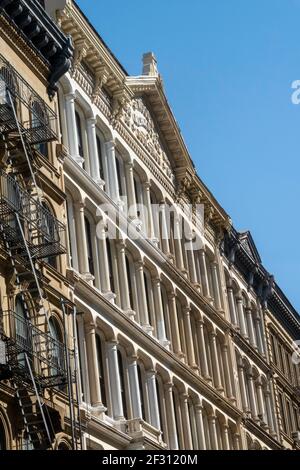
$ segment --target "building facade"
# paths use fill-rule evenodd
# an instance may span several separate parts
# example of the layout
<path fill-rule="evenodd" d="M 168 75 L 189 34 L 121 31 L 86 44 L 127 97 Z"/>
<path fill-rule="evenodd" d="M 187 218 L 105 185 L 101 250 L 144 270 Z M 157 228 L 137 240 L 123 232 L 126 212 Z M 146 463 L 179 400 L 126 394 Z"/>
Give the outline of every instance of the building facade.
<path fill-rule="evenodd" d="M 69 359 L 74 361 L 75 374 L 71 397 L 63 387 L 53 393 L 56 410 L 64 401 L 67 412 L 62 416 L 51 445 L 71 446 L 84 449 L 202 449 L 268 449 L 299 448 L 299 368 L 295 342 L 299 338 L 300 318 L 263 265 L 250 233 L 237 233 L 227 215 L 197 174 L 167 99 L 154 54 L 144 54 L 142 75 L 133 77 L 128 74 L 75 3 L 70 0 L 45 0 L 44 7 L 65 38 L 70 36 L 74 49 L 71 67 L 60 77 L 56 75 L 58 94 L 50 103 L 43 78 L 39 90 L 48 105 L 59 113 L 58 144 L 53 145 L 52 164 L 46 193 L 58 218 L 66 224 L 66 254 L 59 254 L 54 267 L 51 259 L 43 260 L 57 322 L 68 309 L 66 325 L 73 342 Z M 7 448 L 12 443 L 8 402 L 3 400 L 1 439 Z M 48 160 L 39 171 L 44 173 L 50 164 Z"/>

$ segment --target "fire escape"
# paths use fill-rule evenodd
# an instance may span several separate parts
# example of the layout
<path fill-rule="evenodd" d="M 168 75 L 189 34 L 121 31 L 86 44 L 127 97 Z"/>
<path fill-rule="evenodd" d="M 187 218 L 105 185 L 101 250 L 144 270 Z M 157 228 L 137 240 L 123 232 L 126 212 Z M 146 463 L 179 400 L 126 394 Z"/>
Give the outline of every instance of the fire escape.
<path fill-rule="evenodd" d="M 8 310 L 0 310 L 0 382 L 7 380 L 13 385 L 15 397 L 22 417 L 23 439 L 29 449 L 52 449 L 55 435 L 54 413 L 49 397 L 57 392 L 66 394 L 68 398 L 69 412 L 69 425 L 72 436 L 72 445 L 74 449 L 81 449 L 81 437 L 78 404 L 77 372 L 75 351 L 76 347 L 74 337 L 70 340 L 66 326 L 68 314 L 73 315 L 73 328 L 76 321 L 72 305 L 65 301 L 61 300 L 62 322 L 65 327 L 60 341 L 53 333 L 50 306 L 47 296 L 45 280 L 42 271 L 42 262 L 64 253 L 64 236 L 65 226 L 55 218 L 42 200 L 41 187 L 37 184 L 38 174 L 37 154 L 44 144 L 57 140 L 56 127 L 56 115 L 7 61 L 0 54 L 0 252 L 5 258 L 11 282 L 14 286 L 13 299 L 9 295 Z"/>

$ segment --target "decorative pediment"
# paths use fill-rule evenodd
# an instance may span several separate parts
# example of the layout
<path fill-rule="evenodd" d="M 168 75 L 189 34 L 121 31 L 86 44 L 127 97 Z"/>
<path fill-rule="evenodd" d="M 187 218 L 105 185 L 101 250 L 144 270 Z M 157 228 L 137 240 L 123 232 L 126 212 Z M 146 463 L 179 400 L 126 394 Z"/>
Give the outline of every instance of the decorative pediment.
<path fill-rule="evenodd" d="M 251 234 L 248 230 L 247 232 L 245 232 L 239 233 L 239 240 L 241 244 L 242 247 L 246 252 L 255 262 L 260 264 L 261 263 L 261 259 Z"/>
<path fill-rule="evenodd" d="M 169 178 L 173 181 L 174 179 L 174 174 L 170 162 L 160 138 L 159 133 L 152 117 L 142 98 L 135 98 L 125 107 L 122 119 L 124 122 L 142 145 L 148 151 L 164 173 Z"/>

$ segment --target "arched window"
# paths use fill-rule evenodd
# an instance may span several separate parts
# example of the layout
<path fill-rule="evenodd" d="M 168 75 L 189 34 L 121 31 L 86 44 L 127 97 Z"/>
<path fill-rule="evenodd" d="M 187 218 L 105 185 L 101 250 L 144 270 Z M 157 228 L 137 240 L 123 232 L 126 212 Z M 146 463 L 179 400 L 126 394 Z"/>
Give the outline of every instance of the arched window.
<path fill-rule="evenodd" d="M 1 120 L 7 121 L 12 119 L 14 122 L 14 114 L 12 108 L 12 103 L 14 106 L 17 114 L 16 103 L 16 84 L 15 79 L 13 75 L 10 70 L 6 67 L 2 67 L 0 70 L 0 104 Z M 12 121 L 11 125 L 16 125 Z"/>
<path fill-rule="evenodd" d="M 97 357 L 98 367 L 99 377 L 98 377 L 100 388 L 102 404 L 106 407 L 107 407 L 106 389 L 105 380 L 105 375 L 104 366 L 103 355 L 102 342 L 100 337 L 97 333 L 96 337 L 96 341 Z"/>
<path fill-rule="evenodd" d="M 16 331 L 16 343 L 20 352 L 18 355 L 18 362 L 21 367 L 27 367 L 25 356 L 25 354 L 31 352 L 32 344 L 32 331 L 29 325 L 29 321 L 27 317 L 27 311 L 26 306 L 23 299 L 21 295 L 17 295 L 15 304 L 16 320 L 16 325 L 15 323 Z"/>
<path fill-rule="evenodd" d="M 87 246 L 88 264 L 89 268 L 89 272 L 93 275 L 94 275 L 94 271 L 93 252 L 92 245 L 91 228 L 90 223 L 87 217 L 86 216 L 84 217 L 85 223 L 85 231 Z"/>
<path fill-rule="evenodd" d="M 115 287 L 113 269 L 112 256 L 111 243 L 108 237 L 106 237 L 106 243 L 107 255 L 109 271 L 109 274 L 110 288 L 112 292 L 115 292 Z"/>
<path fill-rule="evenodd" d="M 122 401 L 123 410 L 123 414 L 125 419 L 128 419 L 128 414 L 127 397 L 125 379 L 125 372 L 124 363 L 121 351 L 118 348 L 117 356 L 118 354 L 118 363 L 120 382 L 120 390 Z"/>
<path fill-rule="evenodd" d="M 62 341 L 62 335 L 61 330 L 55 318 L 50 317 L 49 322 L 49 329 L 50 335 L 52 339 L 50 350 L 51 356 L 51 363 L 50 376 L 55 377 L 61 375 L 63 371 L 65 366 L 64 361 L 64 353 Z"/>
<path fill-rule="evenodd" d="M 57 225 L 56 220 L 53 215 L 52 211 L 46 202 L 42 202 L 41 226 L 42 231 L 43 235 L 43 239 L 42 241 L 45 247 L 45 253 L 47 253 L 47 246 L 51 247 L 51 245 L 59 240 L 58 229 Z M 52 266 L 57 269 L 56 256 L 48 256 L 44 257 L 44 261 Z"/>
<path fill-rule="evenodd" d="M 2 450 L 6 450 L 6 435 L 4 426 L 0 417 L 0 451 Z"/>
<path fill-rule="evenodd" d="M 47 124 L 47 116 L 46 111 L 41 103 L 37 101 L 33 101 L 31 105 L 31 114 L 32 112 L 31 123 L 33 130 L 34 128 L 34 133 L 32 138 L 35 143 L 36 141 L 35 147 L 44 157 L 48 158 L 48 149 L 47 142 L 45 142 L 45 128 Z"/>
<path fill-rule="evenodd" d="M 122 158 L 118 152 L 117 151 L 115 157 L 116 163 L 117 181 L 119 192 L 119 197 L 127 195 L 126 194 L 126 184 L 124 170 L 124 164 Z"/>

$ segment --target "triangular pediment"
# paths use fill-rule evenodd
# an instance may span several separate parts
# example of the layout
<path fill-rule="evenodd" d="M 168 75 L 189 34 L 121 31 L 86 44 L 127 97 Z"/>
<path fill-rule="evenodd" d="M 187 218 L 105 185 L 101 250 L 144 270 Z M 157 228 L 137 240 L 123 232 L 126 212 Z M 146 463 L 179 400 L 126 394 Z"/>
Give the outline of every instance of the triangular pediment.
<path fill-rule="evenodd" d="M 260 264 L 261 263 L 261 259 L 251 234 L 250 231 L 245 232 L 239 233 L 239 240 L 243 248 L 247 253 L 255 262 Z"/>

